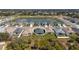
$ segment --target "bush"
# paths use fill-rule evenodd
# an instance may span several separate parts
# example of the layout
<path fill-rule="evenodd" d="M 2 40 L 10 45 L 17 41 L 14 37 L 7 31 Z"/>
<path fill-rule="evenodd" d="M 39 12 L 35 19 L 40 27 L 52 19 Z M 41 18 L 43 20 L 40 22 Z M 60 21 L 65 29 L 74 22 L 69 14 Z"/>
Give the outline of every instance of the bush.
<path fill-rule="evenodd" d="M 9 35 L 8 33 L 0 33 L 0 41 L 6 41 L 10 40 Z"/>
<path fill-rule="evenodd" d="M 19 38 L 15 38 L 15 40 L 11 42 L 11 43 L 7 45 L 7 49 L 20 50 L 24 50 L 30 48 L 30 49 L 34 49 L 47 50 L 56 49 L 52 47 L 55 45 L 54 41 L 56 37 L 55 36 L 52 32 L 52 34 L 48 34 L 42 35 L 43 36 L 32 34 L 34 35 L 27 36 L 23 36 Z"/>

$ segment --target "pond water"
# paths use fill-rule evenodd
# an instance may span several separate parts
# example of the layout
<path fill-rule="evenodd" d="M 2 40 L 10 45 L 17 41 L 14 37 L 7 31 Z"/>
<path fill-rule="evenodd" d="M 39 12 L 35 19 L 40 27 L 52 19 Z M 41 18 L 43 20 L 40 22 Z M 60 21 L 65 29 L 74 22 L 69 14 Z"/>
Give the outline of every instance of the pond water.
<path fill-rule="evenodd" d="M 62 24 L 64 23 L 56 19 L 35 19 L 29 18 L 27 19 L 16 19 L 16 23 L 32 23 L 41 25 L 46 24 L 57 25 L 58 23 Z"/>

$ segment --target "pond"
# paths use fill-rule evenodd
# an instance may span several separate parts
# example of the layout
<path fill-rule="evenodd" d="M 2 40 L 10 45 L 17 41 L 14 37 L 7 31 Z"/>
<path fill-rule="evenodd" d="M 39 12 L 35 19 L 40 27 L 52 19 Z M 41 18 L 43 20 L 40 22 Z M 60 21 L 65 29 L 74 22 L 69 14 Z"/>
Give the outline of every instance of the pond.
<path fill-rule="evenodd" d="M 57 25 L 58 23 L 62 24 L 64 23 L 59 20 L 55 19 L 42 19 L 38 18 L 40 19 L 36 18 L 31 19 L 33 18 L 28 18 L 26 19 L 16 19 L 16 21 L 14 22 L 19 23 L 28 23 L 28 24 L 32 23 L 40 25 L 45 25 L 45 24 L 49 25 L 49 24 L 53 25 Z"/>

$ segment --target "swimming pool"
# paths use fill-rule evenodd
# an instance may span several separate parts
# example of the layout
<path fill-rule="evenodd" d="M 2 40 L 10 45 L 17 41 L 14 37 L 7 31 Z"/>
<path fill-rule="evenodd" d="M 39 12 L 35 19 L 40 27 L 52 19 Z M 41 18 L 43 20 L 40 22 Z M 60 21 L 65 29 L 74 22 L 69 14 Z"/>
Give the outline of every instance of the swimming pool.
<path fill-rule="evenodd" d="M 40 28 L 36 28 L 35 30 L 34 28 L 34 33 L 37 34 L 41 35 L 39 34 L 45 34 L 45 29 Z"/>

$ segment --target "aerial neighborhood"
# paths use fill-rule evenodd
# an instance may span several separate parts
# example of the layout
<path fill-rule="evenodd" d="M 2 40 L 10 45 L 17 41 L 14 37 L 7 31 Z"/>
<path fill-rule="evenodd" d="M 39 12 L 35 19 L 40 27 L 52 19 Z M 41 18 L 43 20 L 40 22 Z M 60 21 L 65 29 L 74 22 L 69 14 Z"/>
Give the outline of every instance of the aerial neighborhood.
<path fill-rule="evenodd" d="M 1 9 L 0 12 L 0 50 L 78 50 L 79 48 L 79 10 L 77 9 Z"/>

